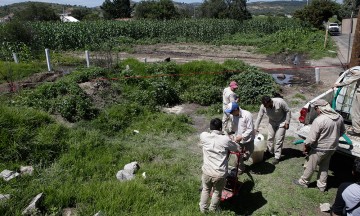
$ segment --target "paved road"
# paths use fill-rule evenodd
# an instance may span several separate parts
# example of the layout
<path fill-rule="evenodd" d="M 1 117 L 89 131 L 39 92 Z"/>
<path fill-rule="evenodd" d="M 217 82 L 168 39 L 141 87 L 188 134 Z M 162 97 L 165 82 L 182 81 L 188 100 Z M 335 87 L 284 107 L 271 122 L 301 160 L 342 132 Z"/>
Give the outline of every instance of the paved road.
<path fill-rule="evenodd" d="M 349 34 L 340 34 L 342 35 L 335 36 L 331 36 L 332 38 L 336 43 L 338 47 L 338 57 L 340 61 L 344 64 L 346 64 L 350 58 L 351 56 L 351 49 L 353 41 L 353 37 L 352 35 L 349 39 Z M 350 43 L 350 47 L 349 45 Z"/>

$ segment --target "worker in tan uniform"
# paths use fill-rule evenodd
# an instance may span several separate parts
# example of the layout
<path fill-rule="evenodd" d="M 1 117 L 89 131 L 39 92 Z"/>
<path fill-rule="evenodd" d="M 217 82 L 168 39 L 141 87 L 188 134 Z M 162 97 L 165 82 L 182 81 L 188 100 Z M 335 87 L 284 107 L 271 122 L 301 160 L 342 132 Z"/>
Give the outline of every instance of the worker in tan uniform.
<path fill-rule="evenodd" d="M 336 83 L 335 82 L 334 87 L 340 87 L 352 84 L 352 83 L 356 82 L 355 95 L 353 99 L 351 110 L 351 114 L 352 124 L 353 129 L 347 132 L 349 135 L 356 136 L 360 136 L 360 67 L 348 69 L 350 70 L 350 78 L 340 83 Z"/>
<path fill-rule="evenodd" d="M 239 87 L 235 81 L 231 81 L 228 87 L 226 87 L 223 91 L 223 110 L 222 127 L 224 132 L 232 131 L 231 130 L 231 126 L 229 126 L 230 114 L 225 112 L 225 109 L 226 111 L 228 105 L 232 102 L 238 102 L 238 97 L 234 91 Z"/>
<path fill-rule="evenodd" d="M 304 153 L 308 155 L 308 159 L 309 158 L 302 176 L 297 180 L 293 180 L 294 185 L 295 184 L 303 187 L 307 187 L 312 176 L 318 164 L 319 167 L 317 185 L 320 191 L 324 192 L 326 190 L 327 182 L 328 170 L 331 157 L 334 153 L 338 145 L 340 136 L 345 132 L 345 128 L 344 123 L 342 116 L 332 109 L 328 102 L 322 99 L 320 99 L 310 104 L 314 108 L 318 115 L 313 122 L 311 126 L 309 134 L 304 142 Z"/>
<path fill-rule="evenodd" d="M 239 167 L 238 174 L 243 174 L 245 171 L 244 159 L 245 160 L 249 159 L 254 150 L 254 142 L 255 134 L 254 130 L 252 114 L 248 111 L 240 108 L 236 102 L 231 102 L 228 106 L 225 112 L 232 115 L 232 127 L 233 140 L 234 141 L 239 144 L 241 149 L 244 154 L 239 159 Z M 237 160 L 234 165 L 236 167 Z"/>
<path fill-rule="evenodd" d="M 291 116 L 291 112 L 286 102 L 281 98 L 271 98 L 268 96 L 264 96 L 262 99 L 262 104 L 258 113 L 257 119 L 255 123 L 255 131 L 259 133 L 259 125 L 265 113 L 269 119 L 268 129 L 267 146 L 267 150 L 265 153 L 267 157 L 274 155 L 274 159 L 272 162 L 273 166 L 279 163 L 282 151 L 283 143 L 285 137 L 285 133 L 289 126 Z"/>
<path fill-rule="evenodd" d="M 200 134 L 200 145 L 202 146 L 203 154 L 202 177 L 202 189 L 200 201 L 199 205 L 201 213 L 205 213 L 208 211 L 217 211 L 221 198 L 222 191 L 225 186 L 226 182 L 226 178 L 228 174 L 228 169 L 229 151 L 237 152 L 241 151 L 239 145 L 232 141 L 229 136 L 222 133 L 222 122 L 219 118 L 215 118 L 210 121 L 210 128 L 211 132 L 204 132 Z M 213 192 L 210 205 L 207 204 L 211 190 L 213 190 Z"/>

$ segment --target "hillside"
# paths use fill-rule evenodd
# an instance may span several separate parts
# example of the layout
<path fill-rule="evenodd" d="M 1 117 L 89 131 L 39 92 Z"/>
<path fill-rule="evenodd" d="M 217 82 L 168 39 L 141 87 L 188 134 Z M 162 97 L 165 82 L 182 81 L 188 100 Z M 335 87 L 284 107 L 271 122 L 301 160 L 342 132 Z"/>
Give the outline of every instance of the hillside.
<path fill-rule="evenodd" d="M 303 8 L 306 4 L 306 1 L 272 1 L 268 2 L 255 2 L 247 3 L 247 7 L 251 14 L 255 15 L 278 14 L 293 14 L 295 10 Z M 30 4 L 30 2 L 25 2 L 21 3 L 17 3 L 5 6 L 0 6 L 0 17 L 22 10 Z M 62 13 L 63 10 L 70 10 L 76 8 L 83 8 L 83 6 L 48 3 L 54 8 L 57 13 Z M 185 9 L 191 9 L 199 7 L 201 4 L 201 2 L 191 3 L 190 4 L 178 2 L 174 2 L 177 7 Z M 99 10 L 99 8 L 94 8 L 94 10 Z"/>
<path fill-rule="evenodd" d="M 268 2 L 255 2 L 247 3 L 247 8 L 250 12 L 251 14 L 255 15 L 280 14 L 293 14 L 296 10 L 301 9 L 306 5 L 306 1 L 270 1 Z"/>
<path fill-rule="evenodd" d="M 23 2 L 21 3 L 15 3 L 10 5 L 2 6 L 0 8 L 0 17 L 2 17 L 8 15 L 8 14 L 17 12 L 22 10 L 29 6 L 31 3 L 35 3 L 33 2 Z M 67 5 L 62 4 L 52 3 L 43 3 L 45 4 L 49 4 L 54 10 L 57 14 L 63 13 L 64 9 L 66 13 L 66 11 L 70 11 L 76 8 L 85 8 L 87 7 L 77 5 L 73 5 L 65 4 Z M 101 10 L 98 8 L 92 8 L 95 10 Z"/>

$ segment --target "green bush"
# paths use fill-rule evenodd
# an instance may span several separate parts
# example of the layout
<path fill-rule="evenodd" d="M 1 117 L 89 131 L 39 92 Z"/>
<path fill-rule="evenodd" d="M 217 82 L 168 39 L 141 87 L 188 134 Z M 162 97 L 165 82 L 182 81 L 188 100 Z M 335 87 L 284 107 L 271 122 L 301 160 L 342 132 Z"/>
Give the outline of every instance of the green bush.
<path fill-rule="evenodd" d="M 97 110 L 94 108 L 90 99 L 76 83 L 64 81 L 60 81 L 55 83 L 46 83 L 39 86 L 34 91 L 28 92 L 23 95 L 19 98 L 20 103 L 25 105 L 49 112 L 54 114 L 59 113 L 66 119 L 71 122 L 78 121 L 82 119 L 91 119 L 96 116 Z"/>
<path fill-rule="evenodd" d="M 278 90 L 277 84 L 276 84 L 271 75 L 257 70 L 256 68 L 252 68 L 252 69 L 248 71 L 244 71 L 238 75 L 234 75 L 231 79 L 237 81 L 239 86 L 236 92 L 239 97 L 239 102 L 241 105 L 260 104 L 262 96 L 266 95 L 273 96 Z"/>
<path fill-rule="evenodd" d="M 331 55 L 328 51 L 329 47 L 331 50 L 333 42 L 329 39 L 328 45 L 324 48 L 324 35 L 323 31 L 315 31 L 308 29 L 289 29 L 285 30 L 281 30 L 266 37 L 258 44 L 258 48 L 260 52 L 268 54 L 275 53 L 280 53 L 284 52 L 293 53 L 306 53 L 312 58 L 319 58 L 324 56 L 324 53 L 329 53 L 326 55 Z M 309 46 L 311 48 L 309 51 Z"/>
<path fill-rule="evenodd" d="M 179 103 L 180 102 L 180 98 L 177 91 L 176 90 L 172 85 L 170 82 L 165 83 L 160 80 L 157 80 L 151 83 L 151 89 L 148 93 L 151 95 L 154 100 L 156 105 L 163 106 L 171 106 Z"/>
<path fill-rule="evenodd" d="M 108 75 L 106 69 L 98 67 L 93 67 L 91 68 L 79 68 L 72 72 L 64 78 L 64 80 L 78 83 L 87 82 L 93 79 Z"/>
<path fill-rule="evenodd" d="M 195 85 L 188 88 L 180 97 L 183 101 L 191 102 L 200 104 L 201 105 L 209 105 L 223 101 L 222 100 L 222 95 L 223 87 L 215 86 L 207 84 L 201 84 L 199 85 Z"/>

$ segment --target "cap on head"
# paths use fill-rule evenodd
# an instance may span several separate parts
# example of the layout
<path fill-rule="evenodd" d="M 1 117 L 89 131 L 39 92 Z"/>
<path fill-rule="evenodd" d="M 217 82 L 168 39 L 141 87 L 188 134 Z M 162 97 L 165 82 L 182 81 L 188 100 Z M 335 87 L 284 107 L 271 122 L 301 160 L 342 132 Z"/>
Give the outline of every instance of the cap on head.
<path fill-rule="evenodd" d="M 319 99 L 309 104 L 313 107 L 320 106 L 325 106 L 329 104 L 326 100 L 322 99 Z"/>
<path fill-rule="evenodd" d="M 235 89 L 239 87 L 238 86 L 236 82 L 237 81 L 231 81 L 229 85 L 230 87 Z"/>
<path fill-rule="evenodd" d="M 232 103 L 228 104 L 227 109 L 225 111 L 226 113 L 230 113 L 238 109 L 239 109 L 239 105 L 235 102 L 230 102 Z"/>

